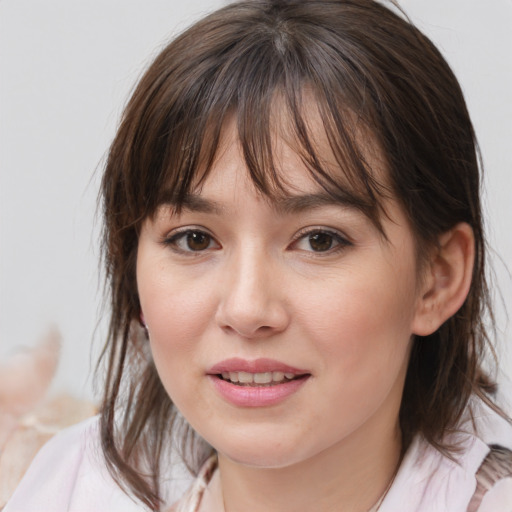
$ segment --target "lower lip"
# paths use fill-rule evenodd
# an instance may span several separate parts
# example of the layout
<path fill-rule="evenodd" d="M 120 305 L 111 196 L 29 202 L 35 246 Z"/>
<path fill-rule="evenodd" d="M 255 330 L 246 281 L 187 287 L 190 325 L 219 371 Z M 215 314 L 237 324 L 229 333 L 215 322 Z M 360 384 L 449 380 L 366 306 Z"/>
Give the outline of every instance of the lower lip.
<path fill-rule="evenodd" d="M 297 392 L 309 378 L 308 376 L 268 386 L 242 386 L 232 383 L 214 375 L 208 375 L 216 389 L 223 398 L 232 404 L 241 407 L 264 407 L 278 404 Z"/>

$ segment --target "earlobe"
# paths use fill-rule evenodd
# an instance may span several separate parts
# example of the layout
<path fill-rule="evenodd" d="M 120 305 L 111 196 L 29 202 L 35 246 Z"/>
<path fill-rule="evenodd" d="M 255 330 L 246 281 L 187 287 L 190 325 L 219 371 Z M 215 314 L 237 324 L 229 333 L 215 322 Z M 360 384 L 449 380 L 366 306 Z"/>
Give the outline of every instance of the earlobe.
<path fill-rule="evenodd" d="M 466 223 L 459 223 L 453 228 L 439 237 L 438 246 L 433 252 L 430 262 L 425 270 L 425 274 L 412 327 L 413 334 L 426 336 L 436 331 L 442 324 L 459 310 L 467 297 L 471 284 L 475 254 L 473 229 Z"/>

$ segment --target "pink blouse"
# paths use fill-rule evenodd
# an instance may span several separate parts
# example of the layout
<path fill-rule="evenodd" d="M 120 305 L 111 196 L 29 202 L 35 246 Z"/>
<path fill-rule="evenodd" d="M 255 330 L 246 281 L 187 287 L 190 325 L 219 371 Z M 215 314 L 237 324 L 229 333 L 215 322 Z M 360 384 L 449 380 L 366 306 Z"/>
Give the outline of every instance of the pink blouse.
<path fill-rule="evenodd" d="M 488 409 L 483 408 L 476 420 L 479 434 L 472 432 L 457 434 L 457 440 L 461 442 L 463 449 L 455 462 L 442 455 L 419 436 L 413 442 L 406 454 L 395 479 L 379 508 L 380 512 L 512 512 L 512 468 L 510 454 L 505 451 L 491 450 L 490 446 L 497 445 L 512 451 L 512 426 Z M 101 452 L 98 417 L 95 417 L 63 431 L 54 437 L 38 454 L 3 512 L 143 512 L 145 507 L 122 491 L 112 479 L 105 467 Z M 172 465 L 162 484 L 166 501 L 174 512 L 197 512 L 210 480 L 216 469 L 216 459 L 209 459 L 195 480 L 188 475 L 181 464 Z"/>

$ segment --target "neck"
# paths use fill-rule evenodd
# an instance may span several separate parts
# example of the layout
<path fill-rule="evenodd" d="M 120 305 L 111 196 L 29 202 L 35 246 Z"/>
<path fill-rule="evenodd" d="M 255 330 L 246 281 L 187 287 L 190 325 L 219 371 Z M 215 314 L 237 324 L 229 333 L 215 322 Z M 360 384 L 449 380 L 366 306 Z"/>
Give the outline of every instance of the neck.
<path fill-rule="evenodd" d="M 212 497 L 216 497 L 217 505 L 211 509 L 217 512 L 222 510 L 223 503 L 225 512 L 248 510 L 252 512 L 287 512 L 291 511 L 298 512 L 330 512 L 342 510 L 346 512 L 368 512 L 387 490 L 399 464 L 401 448 L 401 439 L 398 424 L 377 436 L 369 436 L 363 430 L 353 434 L 335 446 L 301 462 L 280 468 L 260 468 L 245 466 L 229 459 L 219 454 L 219 475 L 213 482 Z"/>

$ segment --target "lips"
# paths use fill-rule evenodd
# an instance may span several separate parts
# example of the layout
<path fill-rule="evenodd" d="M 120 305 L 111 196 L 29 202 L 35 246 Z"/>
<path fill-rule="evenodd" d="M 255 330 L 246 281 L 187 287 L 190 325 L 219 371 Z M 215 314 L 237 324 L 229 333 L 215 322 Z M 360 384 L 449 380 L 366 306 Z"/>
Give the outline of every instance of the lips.
<path fill-rule="evenodd" d="M 287 365 L 275 360 L 265 358 L 250 361 L 238 358 L 231 358 L 223 361 L 210 368 L 207 373 L 217 391 L 227 401 L 237 406 L 248 407 L 261 407 L 278 404 L 298 391 L 311 375 L 307 371 Z"/>
<path fill-rule="evenodd" d="M 296 375 L 302 375 L 310 373 L 305 370 L 299 369 L 272 359 L 262 358 L 254 360 L 247 360 L 240 358 L 232 358 L 220 362 L 216 364 L 208 370 L 207 374 L 221 374 L 224 372 L 245 372 L 255 374 L 255 373 L 278 372 L 288 373 Z"/>
<path fill-rule="evenodd" d="M 268 385 L 277 384 L 292 380 L 296 378 L 305 376 L 310 374 L 305 370 L 299 369 L 272 359 L 262 358 L 254 360 L 247 360 L 239 358 L 231 358 L 218 363 L 208 370 L 208 375 L 215 375 L 224 380 L 241 385 Z"/>

